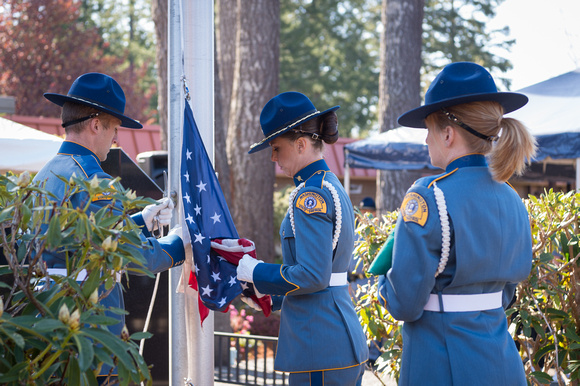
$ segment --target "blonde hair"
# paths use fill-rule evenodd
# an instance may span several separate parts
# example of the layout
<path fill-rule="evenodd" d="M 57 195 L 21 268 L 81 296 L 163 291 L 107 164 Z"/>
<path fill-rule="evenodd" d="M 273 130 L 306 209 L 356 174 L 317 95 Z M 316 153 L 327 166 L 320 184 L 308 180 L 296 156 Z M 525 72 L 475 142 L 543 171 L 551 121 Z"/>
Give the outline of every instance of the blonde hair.
<path fill-rule="evenodd" d="M 447 107 L 447 111 L 454 115 L 462 122 L 481 134 L 491 137 L 499 136 L 496 142 L 482 139 L 470 133 L 453 122 L 441 111 L 435 112 L 426 118 L 427 124 L 442 129 L 449 125 L 459 128 L 458 132 L 465 140 L 472 152 L 487 155 L 488 161 L 493 179 L 499 182 L 505 182 L 514 174 L 521 175 L 536 153 L 537 145 L 535 139 L 524 124 L 517 119 L 503 117 L 503 107 L 498 102 L 488 101 L 474 102 Z"/>

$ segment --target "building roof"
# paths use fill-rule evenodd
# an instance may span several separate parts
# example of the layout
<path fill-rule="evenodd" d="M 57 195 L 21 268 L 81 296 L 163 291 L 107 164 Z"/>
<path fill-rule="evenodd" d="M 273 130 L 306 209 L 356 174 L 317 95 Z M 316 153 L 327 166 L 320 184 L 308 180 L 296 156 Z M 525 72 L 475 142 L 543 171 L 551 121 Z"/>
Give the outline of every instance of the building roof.
<path fill-rule="evenodd" d="M 159 125 L 144 125 L 143 129 L 132 129 L 121 127 L 118 130 L 118 138 L 117 145 L 125 151 L 135 162 L 138 154 L 149 151 L 161 150 L 160 137 L 160 129 Z M 61 118 L 56 118 L 36 117 L 16 115 L 7 115 L 6 118 L 41 131 L 58 136 L 64 137 L 64 130 L 61 126 Z M 325 159 L 331 171 L 341 178 L 344 178 L 344 145 L 357 140 L 349 138 L 340 138 L 334 145 L 325 145 Z M 351 178 L 363 178 L 374 179 L 376 175 L 376 170 L 372 169 L 367 169 L 353 168 L 350 172 Z M 283 175 L 281 170 L 276 164 L 276 175 Z"/>

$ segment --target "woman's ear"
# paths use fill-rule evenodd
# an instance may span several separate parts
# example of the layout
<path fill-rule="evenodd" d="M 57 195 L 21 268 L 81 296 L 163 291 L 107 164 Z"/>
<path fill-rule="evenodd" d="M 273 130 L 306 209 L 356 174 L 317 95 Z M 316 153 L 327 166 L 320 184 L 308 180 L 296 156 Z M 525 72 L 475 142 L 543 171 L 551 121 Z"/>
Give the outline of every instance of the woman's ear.
<path fill-rule="evenodd" d="M 296 144 L 299 155 L 300 154 L 305 150 L 306 146 L 306 141 L 304 137 L 300 137 L 296 140 Z"/>
<path fill-rule="evenodd" d="M 442 138 L 446 146 L 446 147 L 450 147 L 453 143 L 457 134 L 454 127 L 450 125 L 447 125 L 444 130 L 441 131 Z"/>

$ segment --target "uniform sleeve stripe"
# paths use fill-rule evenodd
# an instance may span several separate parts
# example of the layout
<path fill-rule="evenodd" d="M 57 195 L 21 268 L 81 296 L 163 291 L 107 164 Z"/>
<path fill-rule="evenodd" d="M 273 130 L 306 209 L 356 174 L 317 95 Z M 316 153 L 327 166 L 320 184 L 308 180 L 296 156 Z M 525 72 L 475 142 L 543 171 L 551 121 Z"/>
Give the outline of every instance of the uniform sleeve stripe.
<path fill-rule="evenodd" d="M 294 283 L 286 279 L 282 271 L 283 265 L 281 265 L 280 268 L 280 274 L 283 279 L 289 284 L 294 286 L 297 287 L 285 293 L 286 297 L 289 294 L 295 291 L 300 289 L 300 287 Z"/>

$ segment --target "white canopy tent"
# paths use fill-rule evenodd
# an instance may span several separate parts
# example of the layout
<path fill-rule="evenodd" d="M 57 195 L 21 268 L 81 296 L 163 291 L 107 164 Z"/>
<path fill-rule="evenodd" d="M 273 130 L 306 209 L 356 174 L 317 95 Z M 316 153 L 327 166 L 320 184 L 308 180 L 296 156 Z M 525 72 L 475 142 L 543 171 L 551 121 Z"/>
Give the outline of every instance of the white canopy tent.
<path fill-rule="evenodd" d="M 24 171 L 35 172 L 39 171 L 51 158 L 55 156 L 63 141 L 61 138 L 0 117 L 0 172 L 5 173 L 10 170 L 15 173 L 19 173 Z"/>

